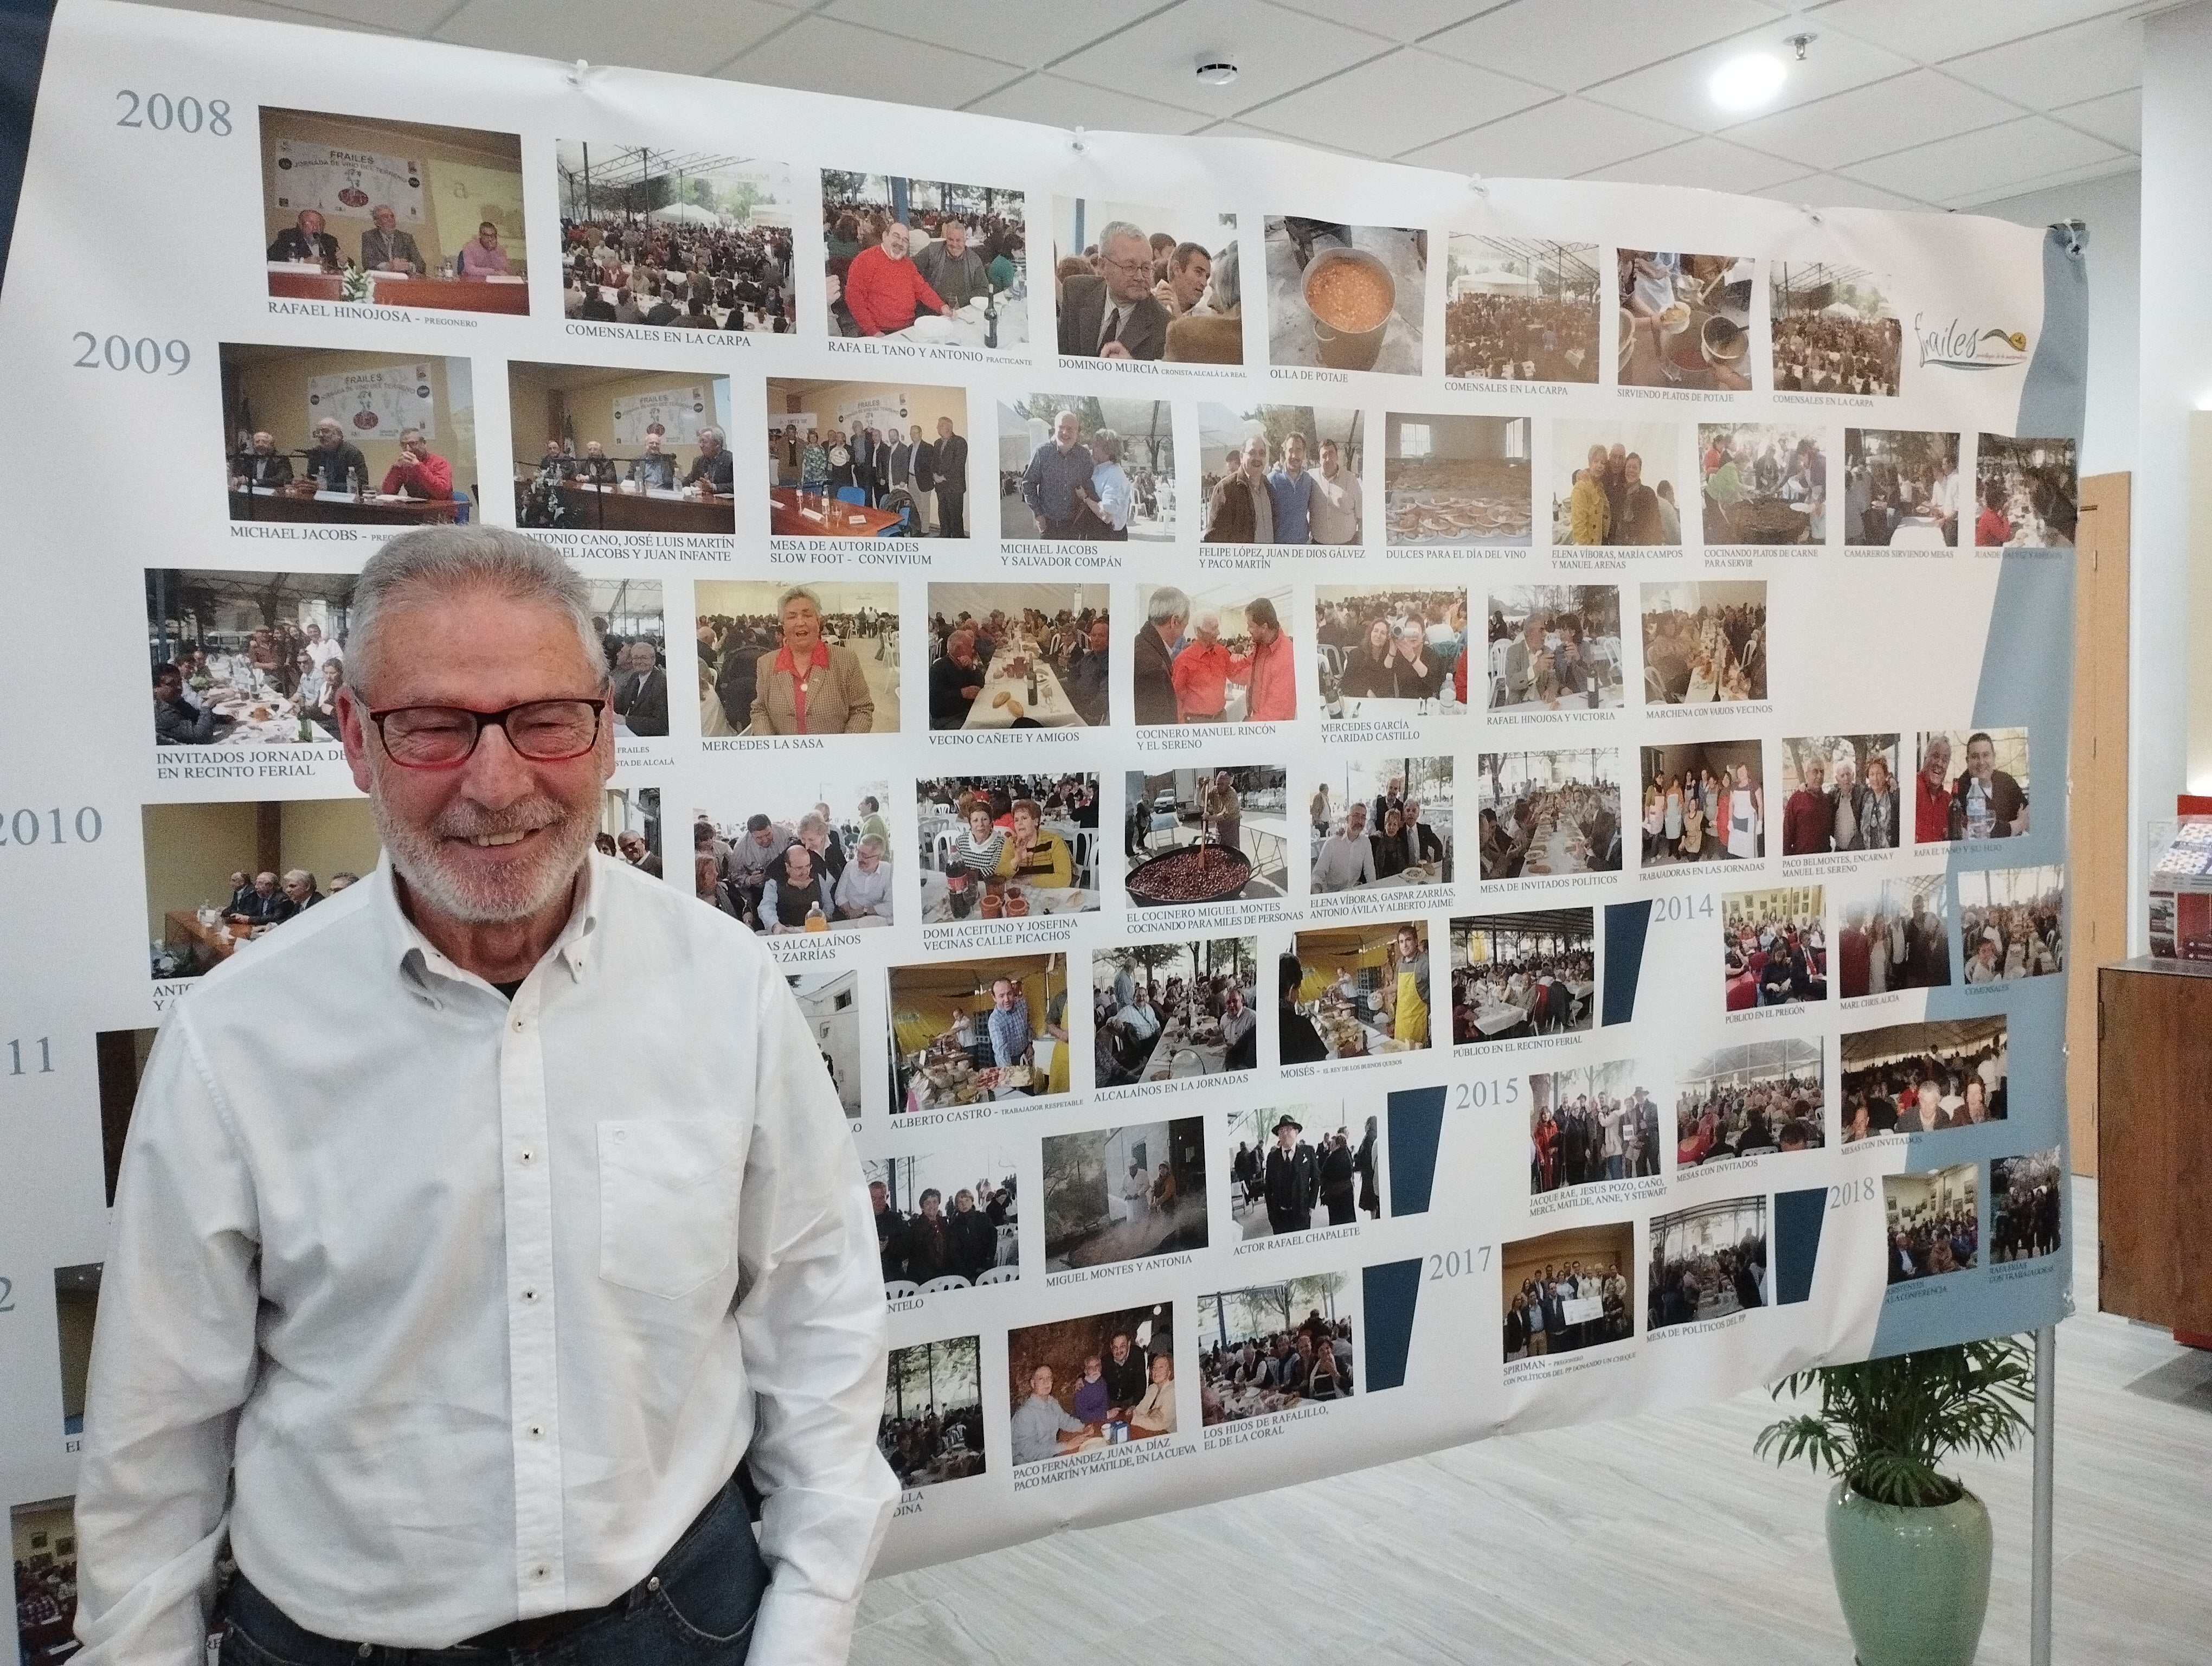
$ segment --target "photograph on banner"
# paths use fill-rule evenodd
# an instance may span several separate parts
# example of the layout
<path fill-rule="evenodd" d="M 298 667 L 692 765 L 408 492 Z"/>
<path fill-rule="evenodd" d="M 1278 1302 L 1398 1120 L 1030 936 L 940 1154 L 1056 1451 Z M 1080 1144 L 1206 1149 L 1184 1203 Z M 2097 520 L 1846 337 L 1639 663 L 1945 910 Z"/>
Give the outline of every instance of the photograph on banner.
<path fill-rule="evenodd" d="M 608 676 L 613 686 L 612 700 L 617 739 L 665 738 L 670 732 L 665 632 L 661 580 L 623 577 L 619 579 L 590 578 L 585 580 L 593 630 L 598 635 Z"/>
<path fill-rule="evenodd" d="M 1316 896 L 1381 886 L 1414 886 L 1449 883 L 1454 877 L 1454 759 L 1450 755 L 1409 756 L 1395 751 L 1333 756 L 1322 768 L 1309 806 L 1310 891 Z"/>
<path fill-rule="evenodd" d="M 972 472 L 967 393 L 960 386 L 769 377 L 766 385 L 769 467 L 769 532 L 776 537 L 890 538 L 916 537 L 965 538 Z"/>
<path fill-rule="evenodd" d="M 1911 796 L 1915 819 L 1914 843 L 1928 844 L 2025 836 L 2030 830 L 2029 733 L 2025 727 L 1921 732 L 1915 739 L 1916 778 Z"/>
<path fill-rule="evenodd" d="M 1634 1339 L 1636 1321 L 1627 1274 L 1635 1262 L 1636 1225 L 1633 1219 L 1565 1229 L 1501 1244 L 1499 1254 L 1504 1359 L 1508 1362 L 1576 1352 Z"/>
<path fill-rule="evenodd" d="M 1598 380 L 1601 250 L 1595 244 L 1486 236 L 1455 231 L 1447 239 L 1444 319 L 1444 373 L 1447 378 L 1497 381 L 1535 381 L 1595 385 Z"/>
<path fill-rule="evenodd" d="M 1012 1329 L 1007 1334 L 1012 1463 L 1017 1467 L 1176 1432 L 1174 1304 L 1162 1302 Z"/>
<path fill-rule="evenodd" d="M 1622 860 L 1620 755 L 1617 748 L 1485 752 L 1477 756 L 1480 872 L 1484 881 L 1620 871 Z"/>
<path fill-rule="evenodd" d="M 718 789 L 714 807 L 696 811 L 694 818 L 696 895 L 764 935 L 888 927 L 893 923 L 898 891 L 889 823 L 883 809 L 892 790 L 884 779 L 827 780 L 807 771 L 751 769 L 741 786 Z"/>
<path fill-rule="evenodd" d="M 1387 540 L 1391 546 L 1471 544 L 1527 547 L 1532 541 L 1531 421 L 1526 417 L 1389 413 L 1385 416 L 1384 477 Z"/>
<path fill-rule="evenodd" d="M 1509 586 L 1491 590 L 1487 599 L 1486 708 L 1493 713 L 1526 713 L 1616 708 L 1625 702 L 1626 673 L 1618 587 L 1597 585 Z"/>
<path fill-rule="evenodd" d="M 1979 1227 L 1978 1208 L 1978 1164 L 1968 1163 L 1924 1173 L 1885 1175 L 1882 1180 L 1885 1219 L 1887 1231 L 1887 1284 L 1893 1285 L 1974 1268 L 1978 1265 Z"/>
<path fill-rule="evenodd" d="M 933 730 L 1103 727 L 1109 722 L 1110 652 L 1109 586 L 1069 582 L 933 583 L 928 587 L 929 716 Z"/>
<path fill-rule="evenodd" d="M 155 739 L 157 746 L 255 746 L 336 743 L 339 739 L 337 709 L 356 575 L 334 573 L 149 569 L 144 575 Z"/>
<path fill-rule="evenodd" d="M 896 733 L 900 727 L 900 629 L 898 586 L 893 580 L 793 584 L 771 580 L 698 580 L 692 586 L 696 624 L 701 733 L 703 738 Z"/>
<path fill-rule="evenodd" d="M 85 1398 L 104 1263 L 95 1262 L 56 1268 L 52 1274 L 56 1309 L 56 1329 L 66 1450 L 74 1451 L 83 1432 Z"/>
<path fill-rule="evenodd" d="M 507 379 L 516 526 L 527 529 L 730 534 L 735 531 L 734 465 L 727 441 L 732 418 L 730 378 L 725 375 L 509 361 Z"/>
<path fill-rule="evenodd" d="M 1024 541 L 1168 541 L 1176 537 L 1178 509 L 1171 408 L 1167 401 L 1037 393 L 997 404 L 1000 538 Z"/>
<path fill-rule="evenodd" d="M 1991 1218 L 1990 1236 L 1991 1265 L 2038 1258 L 2056 1253 L 2062 1246 L 2061 1211 L 2061 1150 L 2055 1146 L 2047 1150 L 1992 1160 L 1990 1178 Z"/>
<path fill-rule="evenodd" d="M 829 331 L 832 336 L 876 337 L 918 347 L 952 347 L 1026 356 L 1030 337 L 1024 193 L 1000 187 L 824 168 L 820 175 Z"/>
<path fill-rule="evenodd" d="M 1766 1201 L 1763 1195 L 1717 1201 L 1653 1217 L 1649 1224 L 1650 1255 L 1647 1298 L 1647 1334 L 1677 1325 L 1723 1318 L 1769 1304 Z"/>
<path fill-rule="evenodd" d="M 1431 1004 L 1432 991 L 1427 923 L 1425 920 L 1314 928 L 1297 932 L 1279 969 L 1279 1062 L 1285 1066 L 1424 1050 L 1431 1046 Z"/>
<path fill-rule="evenodd" d="M 1200 477 L 1197 484 L 1201 541 L 1209 544 L 1358 546 L 1363 542 L 1364 410 L 1270 404 L 1243 408 L 1202 402 L 1198 407 Z"/>
<path fill-rule="evenodd" d="M 521 144 L 519 135 L 264 106 L 258 110 L 268 295 L 283 301 L 373 302 L 380 306 L 523 315 L 529 312 Z"/>
<path fill-rule="evenodd" d="M 636 868 L 659 880 L 664 875 L 661 825 L 661 789 L 656 787 L 639 788 L 602 788 L 599 830 L 594 836 L 594 848 L 599 854 Z"/>
<path fill-rule="evenodd" d="M 557 187 L 566 260 L 563 310 L 568 317 L 593 321 L 784 333 L 797 328 L 796 290 L 793 280 L 793 212 L 797 200 L 788 163 L 720 153 L 561 140 L 556 143 Z"/>
<path fill-rule="evenodd" d="M 223 343 L 219 353 L 231 520 L 330 522 L 404 527 L 475 519 L 476 433 L 470 360 L 326 349 Z"/>
<path fill-rule="evenodd" d="M 1083 198 L 1055 198 L 1053 243 L 1058 350 L 1062 356 L 1237 365 L 1244 361 L 1237 215 L 1192 207 L 1174 208 Z"/>
<path fill-rule="evenodd" d="M 1931 1133 L 2007 1119 L 2009 1031 L 2002 1013 L 1973 1018 L 1924 1021 L 1845 1033 L 1840 1037 L 1844 1145 L 1878 1135 Z"/>
<path fill-rule="evenodd" d="M 1947 987 L 1953 982 L 1951 948 L 1952 928 L 1946 876 L 1939 873 L 1879 878 L 1844 876 L 1833 882 L 1839 926 L 1838 945 L 1839 989 L 1843 999 L 1883 994 L 1904 989 Z"/>
<path fill-rule="evenodd" d="M 1966 493 L 1959 470 L 1960 436 L 1956 433 L 1856 429 L 1845 429 L 1846 494 L 1844 532 L 1846 546 L 1907 549 L 1956 548 Z"/>
<path fill-rule="evenodd" d="M 1802 736 L 1784 739 L 1782 748 L 1783 856 L 1792 857 L 1896 848 L 1901 841 L 1899 734 L 1892 733 Z"/>
<path fill-rule="evenodd" d="M 99 1031 L 94 1036 L 97 1086 L 100 1113 L 106 1207 L 112 1208 L 120 1163 L 141 1080 L 158 1030 L 149 1028 Z"/>
<path fill-rule="evenodd" d="M 1747 545 L 1818 545 L 1826 543 L 1827 521 L 1825 426 L 1815 422 L 1781 423 L 1707 423 L 1698 428 L 1703 541 L 1707 547 Z"/>
<path fill-rule="evenodd" d="M 14 1505 L 9 1511 L 15 1580 L 15 1614 L 20 1660 L 27 1666 L 44 1666 L 64 1660 L 80 1649 L 73 1630 L 78 1603 L 77 1541 L 72 1498 L 64 1497 Z"/>
<path fill-rule="evenodd" d="M 1643 867 L 1648 870 L 1698 861 L 1759 859 L 1767 854 L 1762 743 L 1755 739 L 1644 746 L 1640 753 Z"/>
<path fill-rule="evenodd" d="M 1015 1108 L 1069 1091 L 1066 957 L 1057 954 L 1005 954 L 966 961 L 936 961 L 888 970 L 893 1113 L 946 1110 L 989 1100 L 1014 1102 Z"/>
<path fill-rule="evenodd" d="M 1379 1116 L 1358 1113 L 1347 1100 L 1339 1100 L 1334 1113 L 1308 1104 L 1248 1108 L 1227 1113 L 1229 1135 L 1237 1145 L 1231 1164 L 1231 1212 L 1242 1242 L 1356 1224 L 1381 1216 L 1382 1174 Z M 1315 1125 L 1310 1140 L 1304 1125 L 1310 1119 Z"/>
<path fill-rule="evenodd" d="M 2078 516 L 2078 477 L 2075 442 L 2065 438 L 2018 438 L 1984 432 L 1977 443 L 1977 513 L 1974 542 L 1978 547 L 2068 548 L 2075 544 Z"/>
<path fill-rule="evenodd" d="M 1276 367 L 1312 367 L 1419 376 L 1424 370 L 1423 337 L 1427 283 L 1428 233 L 1424 229 L 1364 226 L 1272 214 L 1265 218 L 1265 250 L 1270 363 Z"/>
<path fill-rule="evenodd" d="M 1208 1427 L 1295 1409 L 1303 1405 L 1348 1398 L 1355 1392 L 1353 1280 L 1343 1272 L 1326 1272 L 1198 1297 L 1196 1316 L 1202 1423 Z"/>
<path fill-rule="evenodd" d="M 1676 1169 L 1678 1175 L 1707 1163 L 1824 1147 L 1826 1143 L 1821 1042 L 1817 1038 L 1790 1038 L 1720 1049 L 1695 1060 L 1682 1073 L 1678 1095 Z"/>
<path fill-rule="evenodd" d="M 1644 702 L 1648 705 L 1696 705 L 1765 701 L 1769 696 L 1767 586 L 1763 580 L 1702 580 L 1646 583 L 1641 587 Z"/>
<path fill-rule="evenodd" d="M 1751 331 L 1755 259 L 1745 257 L 1621 248 L 1616 250 L 1618 386 L 1736 392 L 1752 388 Z"/>
<path fill-rule="evenodd" d="M 1856 398 L 1895 398 L 1899 392 L 1903 327 L 1895 310 L 1893 285 L 1887 277 L 1853 264 L 1777 261 L 1769 267 L 1769 306 L 1774 390 Z"/>
<path fill-rule="evenodd" d="M 2065 970 L 2065 867 L 2061 864 L 2017 868 L 1959 871 L 1957 877 L 1966 983 L 1978 984 L 2059 974 Z"/>
<path fill-rule="evenodd" d="M 1042 1190 L 1047 1274 L 1062 1273 L 1206 1248 L 1209 1229 L 1203 1117 L 1118 1125 L 1047 1136 L 1042 1141 Z"/>
<path fill-rule="evenodd" d="M 1595 1019 L 1596 999 L 1594 909 L 1587 907 L 1457 916 L 1450 921 L 1454 1041 L 1455 1044 L 1522 1039 L 1534 1035 L 1587 1031 Z"/>
<path fill-rule="evenodd" d="M 1098 1088 L 1193 1079 L 1257 1067 L 1258 940 L 1249 936 L 1180 940 L 1136 941 L 1094 950 L 1092 957 L 1095 1085 Z"/>
<path fill-rule="evenodd" d="M 921 916 L 924 925 L 1018 919 L 1033 915 L 1095 913 L 1101 907 L 1097 784 L 1095 774 L 944 775 L 916 782 Z"/>
<path fill-rule="evenodd" d="M 787 974 L 785 979 L 816 1041 L 823 1061 L 848 1121 L 857 1121 L 861 1113 L 861 1074 L 863 1067 L 857 1000 L 858 973 L 844 972 Z"/>
<path fill-rule="evenodd" d="M 1287 812 L 1287 776 L 1281 766 L 1208 763 L 1156 772 L 1132 769 L 1124 775 L 1127 815 L 1124 888 L 1131 905 L 1141 908 L 1287 898 L 1292 845 Z"/>
<path fill-rule="evenodd" d="M 912 1489 L 985 1474 L 986 1450 L 981 1397 L 981 1339 L 973 1335 L 894 1348 L 890 1353 L 883 1414 L 877 1444 L 903 1489 Z"/>
<path fill-rule="evenodd" d="M 1467 710 L 1466 669 L 1461 662 L 1468 641 L 1468 596 L 1464 589 L 1365 585 L 1321 585 L 1315 587 L 1316 652 L 1323 714 L 1331 720 L 1462 714 Z"/>
<path fill-rule="evenodd" d="M 1132 680 L 1135 723 L 1141 726 L 1193 723 L 1288 721 L 1297 717 L 1297 653 L 1282 621 L 1292 613 L 1291 587 L 1286 582 L 1239 579 L 1192 586 L 1137 584 L 1135 596 L 1139 621 L 1133 632 Z"/>
<path fill-rule="evenodd" d="M 861 1164 L 874 1222 L 886 1297 L 896 1298 L 1015 1280 L 1020 1277 L 1018 1195 L 1018 1158 L 1012 1147 L 994 1140 L 981 1146 L 865 1157 Z"/>
<path fill-rule="evenodd" d="M 1652 1072 L 1632 1059 L 1529 1075 L 1529 1190 L 1532 1196 L 1611 1182 L 1657 1176 L 1662 1172 L 1659 1112 L 1648 1090 Z"/>
<path fill-rule="evenodd" d="M 1623 416 L 1554 421 L 1549 465 L 1550 511 L 1553 546 L 1628 546 L 1680 548 L 1683 544 L 1684 455 L 1691 433 L 1686 424 Z"/>
<path fill-rule="evenodd" d="M 1721 898 L 1725 1008 L 1729 1012 L 1829 1000 L 1824 887 L 1814 884 L 1723 894 Z"/>
<path fill-rule="evenodd" d="M 340 799 L 143 805 L 141 812 L 150 973 L 157 982 L 204 975 L 334 891 L 356 883 L 376 866 L 381 850 L 367 798 L 353 795 Z"/>

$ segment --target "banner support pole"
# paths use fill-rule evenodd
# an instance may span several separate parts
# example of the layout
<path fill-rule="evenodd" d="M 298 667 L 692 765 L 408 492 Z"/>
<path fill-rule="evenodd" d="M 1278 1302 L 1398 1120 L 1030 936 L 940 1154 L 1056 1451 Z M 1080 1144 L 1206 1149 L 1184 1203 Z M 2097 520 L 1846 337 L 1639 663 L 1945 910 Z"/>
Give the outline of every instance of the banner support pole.
<path fill-rule="evenodd" d="M 2052 1605 L 2055 1426 L 2055 1364 L 2057 1333 L 2055 1325 L 2040 1328 L 2035 1334 L 2031 1614 L 2029 1666 L 2051 1666 L 2052 1643 Z"/>

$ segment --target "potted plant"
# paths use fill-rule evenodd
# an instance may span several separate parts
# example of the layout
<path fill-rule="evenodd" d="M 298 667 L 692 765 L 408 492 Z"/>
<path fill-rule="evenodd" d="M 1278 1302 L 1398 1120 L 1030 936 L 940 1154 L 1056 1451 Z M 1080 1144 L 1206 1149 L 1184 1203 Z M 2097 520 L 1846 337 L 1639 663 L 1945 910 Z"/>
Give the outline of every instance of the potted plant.
<path fill-rule="evenodd" d="M 1838 1478 L 1826 1507 L 1826 1537 L 1838 1596 L 1862 1666 L 1972 1666 L 1987 1606 L 1992 1544 L 1990 1515 L 1982 1501 L 1938 1467 L 1954 1450 L 2001 1457 L 2028 1429 L 2034 1387 L 2028 1349 L 2016 1338 L 1997 1338 L 1797 1372 L 1774 1387 L 1776 1399 L 1819 1390 L 1819 1410 L 1776 1420 L 1759 1434 L 1753 1450 L 1784 1465 L 1802 1457 Z"/>

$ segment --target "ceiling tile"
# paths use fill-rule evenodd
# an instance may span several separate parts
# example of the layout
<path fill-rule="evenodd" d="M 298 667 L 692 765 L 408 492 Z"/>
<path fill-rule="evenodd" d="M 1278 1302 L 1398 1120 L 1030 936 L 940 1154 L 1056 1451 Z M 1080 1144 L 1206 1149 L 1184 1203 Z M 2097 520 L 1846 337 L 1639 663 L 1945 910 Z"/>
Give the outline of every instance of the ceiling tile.
<path fill-rule="evenodd" d="M 1988 197 L 2055 173 L 2124 158 L 2124 151 L 2040 116 L 2029 117 L 1850 166 L 1844 173 L 1882 189 L 1948 202 Z"/>
<path fill-rule="evenodd" d="M 1956 210 L 1978 210 L 1987 204 L 2033 197 L 2073 185 L 2136 171 L 2139 159 L 2126 155 L 2117 161 L 2084 166 L 2022 181 L 1993 192 L 1960 197 L 1946 203 L 1945 207 Z"/>
<path fill-rule="evenodd" d="M 357 32 L 415 35 L 444 15 L 453 0 L 380 0 L 350 7 L 339 0 L 301 0 L 295 4 L 264 3 L 264 0 L 150 0 L 166 8 L 309 27 L 349 28 Z"/>
<path fill-rule="evenodd" d="M 2143 28 L 2138 18 L 2116 15 L 2020 40 L 1946 63 L 1946 72 L 2032 108 L 2051 108 L 2141 85 Z"/>
<path fill-rule="evenodd" d="M 1929 64 L 2128 8 L 2135 0 L 1949 0 L 1933 5 L 1927 0 L 1832 0 L 1809 10 L 1804 21 L 1815 33 L 1837 28 L 1922 63 Z"/>
<path fill-rule="evenodd" d="M 1935 205 L 1927 200 L 1900 195 L 1835 174 L 1816 173 L 1752 192 L 1746 194 L 1816 208 L 1864 208 L 1893 210 L 1929 210 Z"/>
<path fill-rule="evenodd" d="M 1088 83 L 1135 93 L 1220 118 L 1229 118 L 1386 51 L 1391 44 L 1382 37 L 1253 0 L 1207 0 L 1181 4 L 1054 64 L 1055 73 Z M 1226 87 L 1211 87 L 1196 80 L 1197 63 L 1218 58 L 1237 64 L 1239 76 Z"/>
<path fill-rule="evenodd" d="M 1242 122 L 1291 137 L 1361 149 L 1370 155 L 1392 156 L 1549 99 L 1552 95 L 1540 88 L 1419 50 L 1405 49 L 1360 65 L 1277 100 L 1242 113 Z"/>
<path fill-rule="evenodd" d="M 1496 177 L 1568 178 L 1692 137 L 1686 130 L 1569 97 L 1522 112 L 1398 158 L 1411 164 Z"/>
<path fill-rule="evenodd" d="M 1982 90 L 1957 83 L 1934 71 L 1922 69 L 1726 129 L 1728 138 L 1810 167 L 1828 168 L 2015 119 L 2020 108 Z"/>
<path fill-rule="evenodd" d="M 714 71 L 720 78 L 830 93 L 866 94 L 939 107 L 958 107 L 1018 77 L 1019 68 L 963 52 L 915 42 L 816 15 L 809 15 Z"/>
<path fill-rule="evenodd" d="M 1067 5 L 1057 0 L 934 0 L 920 6 L 908 0 L 832 0 L 822 8 L 823 15 L 859 26 L 937 44 L 968 42 L 988 43 L 988 55 L 1032 68 L 1042 67 L 1081 47 L 1121 34 L 1126 27 L 1159 8 L 1163 0 L 1086 0 L 1082 5 Z"/>
<path fill-rule="evenodd" d="M 1781 8 L 1755 0 L 1670 0 L 1662 11 L 1642 0 L 1519 0 L 1424 41 L 1425 46 L 1472 64 L 1563 91 L 1577 90 L 1729 34 L 1778 21 Z"/>
<path fill-rule="evenodd" d="M 1171 134 L 1189 134 L 1209 125 L 1207 117 L 1133 95 L 1038 72 L 999 89 L 963 107 L 971 112 L 1069 128 L 1081 126 L 1095 130 Z"/>
<path fill-rule="evenodd" d="M 1620 161 L 1578 176 L 1586 179 L 1748 193 L 1806 173 L 1804 167 L 1706 136 Z"/>
<path fill-rule="evenodd" d="M 1814 41 L 1802 63 L 1796 61 L 1786 37 L 1802 31 L 1802 20 L 1793 18 L 1741 33 L 1620 77 L 1589 90 L 1587 96 L 1604 103 L 1708 131 L 1740 125 L 1753 118 L 1810 103 L 1858 86 L 1893 76 L 1913 67 L 1909 61 L 1883 49 L 1839 34 Z M 1723 109 L 1709 95 L 1708 82 L 1714 71 L 1739 55 L 1756 52 L 1770 52 L 1784 60 L 1789 73 L 1778 96 L 1766 110 L 1749 112 Z"/>
<path fill-rule="evenodd" d="M 2060 108 L 2051 112 L 2058 121 L 2082 129 L 2131 152 L 2139 153 L 2142 148 L 2142 88 L 2136 88 Z"/>
<path fill-rule="evenodd" d="M 793 21 L 790 11 L 750 0 L 657 0 L 654 28 L 639 29 L 635 18 L 615 8 L 574 0 L 469 0 L 428 37 L 438 40 L 556 58 L 693 74 L 722 64 Z"/>
<path fill-rule="evenodd" d="M 1398 41 L 1411 43 L 1510 3 L 1513 0 L 1379 0 L 1359 8 L 1358 25 Z M 1272 0 L 1284 9 L 1338 21 L 1347 9 L 1343 0 Z"/>

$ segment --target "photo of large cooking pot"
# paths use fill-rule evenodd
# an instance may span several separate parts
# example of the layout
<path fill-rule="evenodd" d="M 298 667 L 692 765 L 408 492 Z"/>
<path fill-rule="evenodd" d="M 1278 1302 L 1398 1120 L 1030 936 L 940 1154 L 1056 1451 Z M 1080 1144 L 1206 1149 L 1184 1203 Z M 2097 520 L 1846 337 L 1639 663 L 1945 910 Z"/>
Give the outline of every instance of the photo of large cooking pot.
<path fill-rule="evenodd" d="M 1129 873 L 1125 882 L 1130 900 L 1140 906 L 1172 906 L 1232 900 L 1240 897 L 1252 876 L 1252 863 L 1240 852 L 1211 842 L 1185 847 L 1146 860 Z"/>

